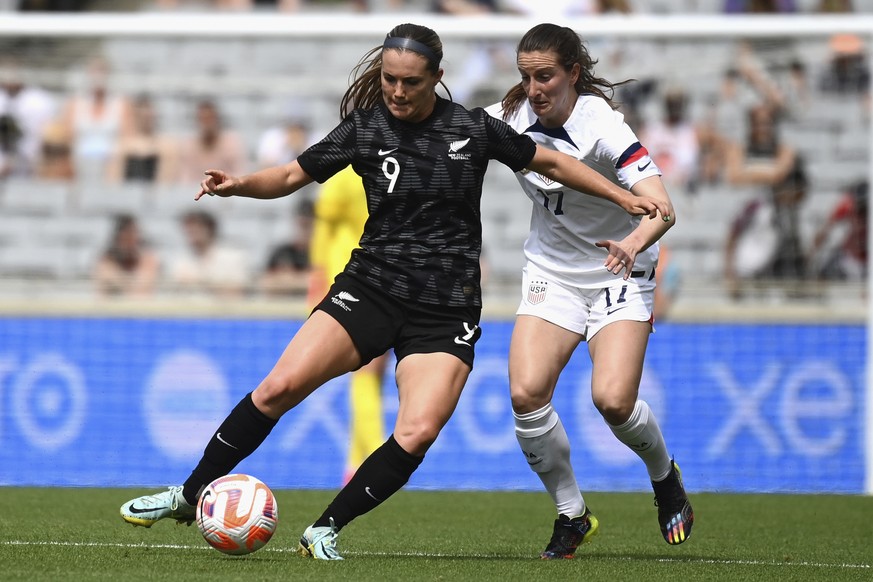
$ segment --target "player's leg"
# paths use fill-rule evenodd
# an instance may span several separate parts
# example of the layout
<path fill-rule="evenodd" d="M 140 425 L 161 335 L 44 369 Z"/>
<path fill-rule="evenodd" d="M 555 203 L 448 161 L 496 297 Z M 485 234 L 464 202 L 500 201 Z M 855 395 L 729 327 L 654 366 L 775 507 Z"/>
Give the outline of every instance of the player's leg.
<path fill-rule="evenodd" d="M 183 486 L 171 488 L 166 492 L 134 499 L 121 506 L 122 519 L 132 524 L 149 527 L 160 519 L 169 518 L 190 524 L 194 517 L 194 508 L 201 491 L 213 480 L 230 472 L 241 461 L 257 449 L 283 414 L 295 406 L 318 387 L 330 379 L 357 367 L 361 358 L 347 331 L 331 316 L 321 311 L 315 311 L 290 342 L 272 370 L 254 391 L 243 398 L 220 425 L 206 446 L 203 456 Z"/>
<path fill-rule="evenodd" d="M 538 476 L 554 501 L 558 515 L 554 525 L 553 536 L 541 556 L 545 559 L 572 558 L 578 545 L 591 539 L 597 532 L 597 521 L 586 507 L 574 473 L 570 458 L 570 443 L 560 418 L 552 406 L 551 401 L 558 378 L 583 336 L 535 316 L 519 315 L 516 320 L 510 347 L 509 368 L 510 388 L 517 438 L 528 465 Z"/>
<path fill-rule="evenodd" d="M 330 560 L 342 559 L 336 551 L 336 540 L 339 530 L 357 517 L 373 509 L 386 500 L 403 486 L 421 463 L 427 450 L 433 443 L 454 410 L 470 371 L 470 366 L 453 355 L 439 352 L 410 354 L 399 361 L 396 374 L 399 399 L 399 408 L 393 435 L 367 458 L 318 519 L 304 533 L 301 539 L 299 553 L 304 556 Z"/>
<path fill-rule="evenodd" d="M 382 385 L 388 354 L 386 353 L 351 374 L 350 382 L 350 441 L 343 484 L 347 483 L 362 462 L 385 441 L 385 433 L 382 406 Z"/>
<path fill-rule="evenodd" d="M 593 366 L 592 377 L 592 395 L 595 405 L 616 437 L 643 460 L 650 477 L 659 509 L 659 523 L 665 540 L 672 544 L 682 543 L 690 534 L 693 523 L 693 514 L 677 468 L 672 460 L 656 418 L 646 402 L 637 398 L 647 344 L 651 329 L 650 321 L 620 320 L 611 322 L 598 330 L 588 341 Z M 631 317 L 628 312 L 621 317 Z"/>
<path fill-rule="evenodd" d="M 336 539 L 339 530 L 355 518 L 375 508 L 403 486 L 422 461 L 425 453 L 437 437 L 454 410 L 473 364 L 475 344 L 480 335 L 479 322 L 480 308 L 434 308 L 406 305 L 396 314 L 396 319 L 401 319 L 394 344 L 394 351 L 397 359 L 396 378 L 398 388 L 399 406 L 394 432 L 387 441 L 369 456 L 316 522 L 305 531 L 300 544 L 301 555 L 325 559 L 341 559 L 336 552 Z"/>

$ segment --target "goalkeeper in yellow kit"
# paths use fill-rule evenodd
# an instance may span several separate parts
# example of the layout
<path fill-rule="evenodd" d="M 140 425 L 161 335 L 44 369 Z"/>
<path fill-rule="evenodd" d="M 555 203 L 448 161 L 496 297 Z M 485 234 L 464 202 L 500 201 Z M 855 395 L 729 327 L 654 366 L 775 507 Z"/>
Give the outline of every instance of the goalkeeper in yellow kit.
<path fill-rule="evenodd" d="M 351 255 L 352 250 L 357 247 L 368 215 L 367 200 L 361 179 L 349 165 L 323 184 L 318 194 L 315 206 L 315 221 L 310 248 L 311 276 L 308 295 L 308 304 L 314 306 L 321 301 L 338 273 L 342 272 Z M 385 441 L 381 396 L 381 386 L 388 354 L 384 354 L 352 373 L 350 385 L 350 442 L 343 482 L 347 482 L 365 459 Z"/>

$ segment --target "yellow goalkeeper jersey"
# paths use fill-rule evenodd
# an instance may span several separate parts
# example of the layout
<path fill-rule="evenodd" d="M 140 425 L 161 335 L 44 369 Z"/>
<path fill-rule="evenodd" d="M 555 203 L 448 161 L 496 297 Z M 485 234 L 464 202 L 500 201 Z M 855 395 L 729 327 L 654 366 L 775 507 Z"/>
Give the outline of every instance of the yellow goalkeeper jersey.
<path fill-rule="evenodd" d="M 368 214 L 366 196 L 361 179 L 349 165 L 324 183 L 318 193 L 315 208 L 315 221 L 310 248 L 311 265 L 325 274 L 329 286 L 335 276 L 343 270 L 351 255 L 352 250 L 358 246 Z"/>

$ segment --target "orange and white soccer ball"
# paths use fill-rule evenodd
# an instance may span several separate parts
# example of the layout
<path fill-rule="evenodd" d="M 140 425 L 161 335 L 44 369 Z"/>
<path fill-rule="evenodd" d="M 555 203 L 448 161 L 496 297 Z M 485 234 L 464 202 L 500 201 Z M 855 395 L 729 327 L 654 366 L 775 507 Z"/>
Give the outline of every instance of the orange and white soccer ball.
<path fill-rule="evenodd" d="M 251 553 L 263 547 L 272 537 L 276 529 L 278 521 L 278 506 L 275 498 L 268 486 L 255 477 L 244 474 L 231 474 L 217 479 L 208 485 L 201 495 L 196 508 L 196 522 L 204 538 L 211 546 L 224 553 L 234 555 L 242 555 Z"/>

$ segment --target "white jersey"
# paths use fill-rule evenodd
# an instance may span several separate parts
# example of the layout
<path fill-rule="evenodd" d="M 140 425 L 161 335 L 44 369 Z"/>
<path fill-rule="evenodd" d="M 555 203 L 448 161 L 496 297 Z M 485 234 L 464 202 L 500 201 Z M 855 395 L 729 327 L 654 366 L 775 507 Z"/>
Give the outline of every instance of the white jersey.
<path fill-rule="evenodd" d="M 607 250 L 594 245 L 603 240 L 622 240 L 639 225 L 641 218 L 628 215 L 622 208 L 611 202 L 575 191 L 534 172 L 524 170 L 515 174 L 521 186 L 533 203 L 530 230 L 524 249 L 527 260 L 565 284 L 583 288 L 595 288 L 607 286 L 625 273 L 614 275 L 604 267 Z M 539 145 L 565 153 L 581 161 L 613 182 L 628 190 L 638 181 L 661 173 L 620 113 L 613 110 L 605 100 L 593 95 L 580 95 L 569 119 L 562 128 L 547 128 L 541 125 L 526 100 L 515 114 L 505 121 L 517 131 L 528 135 Z M 659 255 L 657 242 L 636 257 L 633 269 L 634 276 L 650 276 Z M 499 103 L 487 108 L 488 113 L 503 120 L 503 110 Z"/>

